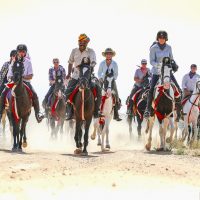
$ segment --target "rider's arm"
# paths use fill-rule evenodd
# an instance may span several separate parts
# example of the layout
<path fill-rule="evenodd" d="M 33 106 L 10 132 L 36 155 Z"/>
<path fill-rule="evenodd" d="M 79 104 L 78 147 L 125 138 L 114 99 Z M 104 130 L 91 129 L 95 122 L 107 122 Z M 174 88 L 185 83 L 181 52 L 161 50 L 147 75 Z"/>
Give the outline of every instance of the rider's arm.
<path fill-rule="evenodd" d="M 186 82 L 187 84 L 187 74 L 183 77 L 182 82 L 182 88 L 183 90 L 187 89 Z"/>
<path fill-rule="evenodd" d="M 116 62 L 115 61 L 114 72 L 114 79 L 117 80 L 118 74 L 118 66 Z"/>
<path fill-rule="evenodd" d="M 24 75 L 23 78 L 24 81 L 29 80 L 31 80 L 33 78 L 33 74 L 28 74 L 30 75 Z"/>
<path fill-rule="evenodd" d="M 150 59 L 150 64 L 155 67 L 157 67 L 158 63 L 156 61 L 156 50 L 154 46 L 150 48 L 150 55 L 149 53 Z"/>
<path fill-rule="evenodd" d="M 96 63 L 96 55 L 93 49 L 90 49 L 90 59 L 91 65 L 90 63 L 91 67 L 95 67 Z"/>
<path fill-rule="evenodd" d="M 68 62 L 69 63 L 68 66 L 68 72 L 66 78 L 67 79 L 69 79 L 71 75 L 72 71 L 72 69 L 74 61 L 75 50 L 73 49 L 70 55 Z"/>
<path fill-rule="evenodd" d="M 141 83 L 143 81 L 139 78 L 138 74 L 138 70 L 136 70 L 135 73 L 134 77 L 134 81 L 137 83 Z"/>
<path fill-rule="evenodd" d="M 103 77 L 103 62 L 101 62 L 99 66 L 98 73 L 98 79 L 102 79 Z"/>
<path fill-rule="evenodd" d="M 171 46 L 167 45 L 169 46 L 169 55 L 170 59 L 173 59 L 172 49 Z"/>
<path fill-rule="evenodd" d="M 10 81 L 12 79 L 13 75 L 12 71 L 12 67 L 14 63 L 14 62 L 13 60 L 9 66 L 9 69 L 7 75 L 7 79 Z"/>

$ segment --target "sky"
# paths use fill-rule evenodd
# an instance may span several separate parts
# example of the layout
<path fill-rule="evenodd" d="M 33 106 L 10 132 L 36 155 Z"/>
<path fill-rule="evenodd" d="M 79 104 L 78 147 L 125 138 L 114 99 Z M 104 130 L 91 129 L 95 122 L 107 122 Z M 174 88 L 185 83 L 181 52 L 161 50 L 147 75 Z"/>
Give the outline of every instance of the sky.
<path fill-rule="evenodd" d="M 12 49 L 15 49 L 18 44 L 23 43 L 27 45 L 33 66 L 34 75 L 32 83 L 41 100 L 42 100 L 48 89 L 48 70 L 52 65 L 52 59 L 57 56 L 60 60 L 60 64 L 67 70 L 68 60 L 72 49 L 77 47 L 79 33 L 85 33 L 91 38 L 88 47 L 95 49 L 97 57 L 97 64 L 94 71 L 97 71 L 99 64 L 104 58 L 101 54 L 105 48 L 110 47 L 116 51 L 116 55 L 113 59 L 118 63 L 119 69 L 119 76 L 117 82 L 120 97 L 122 98 L 123 105 L 133 86 L 133 79 L 134 73 L 140 63 L 141 59 L 145 58 L 149 61 L 149 48 L 155 40 L 156 35 L 159 30 L 167 30 L 169 39 L 168 43 L 172 46 L 173 55 L 175 60 L 179 66 L 179 71 L 174 74 L 180 84 L 182 80 L 183 75 L 190 71 L 190 64 L 194 63 L 200 66 L 200 53 L 199 49 L 200 45 L 200 0 L 169 0 L 165 1 L 161 0 L 63 0 L 13 0 L 0 0 L 0 66 L 9 59 L 9 54 Z M 148 62 L 148 68 L 152 67 Z M 199 66 L 198 71 L 200 74 L 200 68 Z"/>

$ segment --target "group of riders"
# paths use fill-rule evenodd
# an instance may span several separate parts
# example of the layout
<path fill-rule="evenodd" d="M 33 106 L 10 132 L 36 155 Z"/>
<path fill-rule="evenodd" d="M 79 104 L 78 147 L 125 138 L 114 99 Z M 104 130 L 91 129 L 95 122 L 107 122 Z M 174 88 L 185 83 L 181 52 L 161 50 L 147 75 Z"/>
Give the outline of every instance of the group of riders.
<path fill-rule="evenodd" d="M 74 113 L 72 104 L 68 100 L 70 96 L 76 87 L 79 81 L 79 66 L 85 57 L 89 58 L 92 72 L 96 64 L 96 55 L 93 49 L 89 48 L 88 45 L 90 38 L 85 34 L 81 34 L 78 39 L 78 47 L 73 49 L 68 60 L 68 71 L 66 72 L 63 66 L 60 65 L 58 57 L 53 59 L 53 66 L 49 70 L 49 81 L 50 87 L 42 103 L 44 108 L 48 107 L 49 103 L 49 98 L 54 91 L 56 78 L 56 74 L 61 74 L 63 79 L 63 91 L 65 95 L 66 109 L 67 111 L 66 116 L 66 120 L 72 119 Z M 172 49 L 170 45 L 167 44 L 168 39 L 168 35 L 166 31 L 158 31 L 156 38 L 156 42 L 154 42 L 150 48 L 150 64 L 153 66 L 151 70 L 147 67 L 147 60 L 142 58 L 140 67 L 135 71 L 133 88 L 129 97 L 129 100 L 127 108 L 127 114 L 131 116 L 134 104 L 133 96 L 143 85 L 144 79 L 148 74 L 150 78 L 150 89 L 148 94 L 146 110 L 145 111 L 144 116 L 147 120 L 150 116 L 151 105 L 153 100 L 154 89 L 158 81 L 161 74 L 162 58 L 167 57 L 173 59 Z M 12 67 L 15 62 L 20 60 L 24 64 L 23 82 L 29 87 L 32 92 L 32 102 L 35 112 L 35 116 L 38 123 L 46 116 L 40 112 L 38 97 L 31 84 L 31 80 L 33 77 L 33 72 L 31 60 L 29 56 L 27 46 L 24 44 L 19 44 L 16 49 L 10 52 L 10 60 L 4 63 L 0 73 L 0 119 L 1 119 L 5 104 L 5 98 L 10 89 L 6 85 L 7 83 L 12 82 Z M 98 118 L 103 116 L 100 109 L 102 98 L 102 84 L 107 73 L 112 71 L 114 76 L 113 89 L 116 101 L 114 108 L 114 120 L 121 121 L 118 111 L 120 108 L 121 103 L 118 92 L 116 81 L 118 77 L 118 65 L 113 59 L 116 53 L 110 48 L 106 48 L 102 55 L 106 58 L 99 64 L 98 75 L 98 82 L 92 82 L 90 87 L 96 90 L 96 97 L 94 109 L 94 118 Z M 194 84 L 196 83 L 196 79 L 200 77 L 196 72 L 197 68 L 197 64 L 192 64 L 190 72 L 183 77 L 182 84 L 182 90 L 171 72 L 171 79 L 180 93 L 183 94 L 183 98 L 189 95 L 193 92 Z M 176 103 L 177 116 L 176 121 L 180 121 L 182 106 L 180 100 L 174 103 Z M 173 70 L 177 71 L 178 67 Z"/>

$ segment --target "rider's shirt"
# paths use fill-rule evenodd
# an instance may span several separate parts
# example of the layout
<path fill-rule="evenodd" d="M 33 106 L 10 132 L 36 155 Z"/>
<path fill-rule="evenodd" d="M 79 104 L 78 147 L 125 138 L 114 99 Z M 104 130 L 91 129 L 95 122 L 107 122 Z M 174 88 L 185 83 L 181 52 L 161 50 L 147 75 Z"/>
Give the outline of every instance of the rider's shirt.
<path fill-rule="evenodd" d="M 30 60 L 26 58 L 25 57 L 23 62 L 24 66 L 24 71 L 23 76 L 32 75 L 33 75 L 32 64 Z M 14 63 L 12 61 L 11 64 L 10 63 L 9 68 L 7 76 L 8 79 L 12 78 L 13 74 L 12 69 L 12 67 Z M 25 80 L 26 82 L 30 82 L 30 80 Z"/>
<path fill-rule="evenodd" d="M 63 66 L 59 65 L 58 69 L 56 70 L 54 69 L 56 68 L 52 67 L 49 69 L 49 81 L 52 82 L 50 81 L 55 81 L 56 79 L 56 72 L 57 72 L 58 75 L 60 73 L 62 75 L 63 79 L 63 81 L 65 81 L 66 75 L 66 74 L 65 70 Z"/>
<path fill-rule="evenodd" d="M 183 90 L 186 89 L 192 92 L 194 89 L 197 79 L 200 78 L 200 75 L 198 74 L 196 74 L 192 77 L 190 77 L 189 73 L 185 75 L 184 76 L 182 80 L 182 88 Z"/>
<path fill-rule="evenodd" d="M 10 61 L 6 62 L 5 62 L 2 67 L 0 73 L 0 85 L 4 84 L 8 82 L 7 79 L 7 75 L 10 63 Z"/>
<path fill-rule="evenodd" d="M 161 67 L 162 59 L 165 57 L 170 57 L 168 58 L 173 59 L 173 57 L 172 50 L 170 45 L 166 44 L 165 48 L 162 51 L 160 48 L 157 43 L 153 45 L 150 49 L 150 64 L 153 66 L 151 72 L 156 75 L 160 75 L 161 71 Z"/>
<path fill-rule="evenodd" d="M 140 68 L 136 70 L 135 73 L 134 78 L 139 78 L 141 80 L 147 75 L 145 74 L 144 74 Z M 136 81 L 134 85 L 139 86 L 137 87 L 141 87 L 142 83 L 136 83 Z M 147 68 L 147 73 L 150 74 L 150 70 L 151 69 Z"/>
<path fill-rule="evenodd" d="M 99 80 L 100 78 L 104 79 L 107 71 L 107 69 L 110 74 L 111 70 L 113 70 L 114 74 L 114 79 L 116 80 L 118 76 L 118 66 L 117 64 L 113 59 L 109 66 L 107 66 L 106 61 L 107 60 L 105 60 L 101 62 L 99 66 L 98 72 L 98 76 Z"/>
<path fill-rule="evenodd" d="M 87 48 L 82 52 L 78 49 L 80 48 L 76 48 L 72 50 L 68 63 L 75 65 L 72 67 L 74 67 L 73 71 L 72 78 L 77 80 L 79 77 L 79 71 L 77 67 L 77 66 L 81 64 L 82 60 L 84 57 L 88 57 L 90 59 L 90 63 L 93 63 L 93 67 L 96 63 L 96 55 L 93 49 L 89 48 Z"/>

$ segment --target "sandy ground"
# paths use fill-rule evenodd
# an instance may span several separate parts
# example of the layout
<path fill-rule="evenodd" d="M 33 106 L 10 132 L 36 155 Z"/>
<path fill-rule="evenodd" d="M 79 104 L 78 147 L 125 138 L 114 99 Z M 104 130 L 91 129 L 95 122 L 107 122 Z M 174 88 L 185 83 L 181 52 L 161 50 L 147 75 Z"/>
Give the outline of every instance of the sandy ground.
<path fill-rule="evenodd" d="M 50 134 L 47 130 L 45 123 L 37 125 L 34 118 L 29 123 L 27 131 L 28 139 L 28 145 L 23 154 L 11 153 L 9 130 L 4 140 L 1 134 L 0 139 L 0 200 L 9 199 L 70 199 L 108 199 L 115 198 L 120 199 L 128 197 L 130 199 L 175 199 L 179 198 L 184 199 L 200 199 L 200 158 L 186 155 L 176 155 L 169 153 L 146 152 L 143 148 L 144 144 L 143 140 L 138 141 L 136 134 L 134 140 L 130 142 L 129 137 L 127 124 L 124 122 L 113 122 L 111 126 L 110 139 L 111 151 L 108 153 L 101 153 L 100 148 L 96 146 L 96 141 L 90 141 L 88 150 L 89 152 L 89 157 L 78 157 L 73 155 L 74 147 L 74 142 L 71 136 L 67 132 L 63 137 L 59 137 L 57 141 L 50 141 Z"/>

